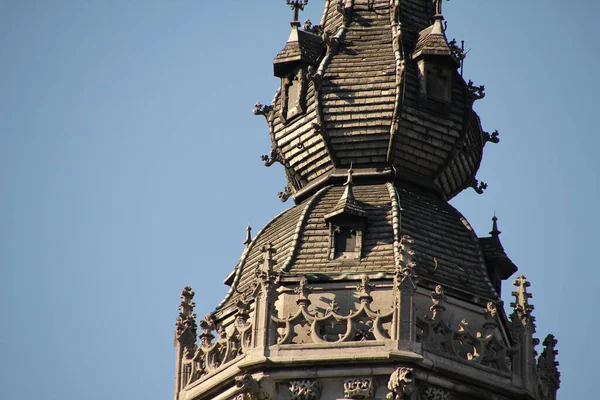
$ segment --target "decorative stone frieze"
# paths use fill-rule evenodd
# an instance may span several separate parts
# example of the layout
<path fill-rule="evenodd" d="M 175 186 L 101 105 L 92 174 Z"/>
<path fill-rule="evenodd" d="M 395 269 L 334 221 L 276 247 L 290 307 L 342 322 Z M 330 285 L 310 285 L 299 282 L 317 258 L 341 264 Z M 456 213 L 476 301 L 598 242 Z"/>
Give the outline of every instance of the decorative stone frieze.
<path fill-rule="evenodd" d="M 321 386 L 318 380 L 295 380 L 290 382 L 289 387 L 290 394 L 292 400 L 318 400 L 320 396 L 321 390 Z"/>
<path fill-rule="evenodd" d="M 352 378 L 344 381 L 344 395 L 346 399 L 364 399 L 373 397 L 374 390 L 372 378 Z"/>
<path fill-rule="evenodd" d="M 419 398 L 421 400 L 449 400 L 449 392 L 443 388 L 431 387 L 426 387 L 421 390 Z"/>
<path fill-rule="evenodd" d="M 388 383 L 388 390 L 391 392 L 387 394 L 386 399 L 389 400 L 404 400 L 408 399 L 408 395 L 412 393 L 414 389 L 414 371 L 412 368 L 404 367 L 398 367 L 392 374 Z"/>

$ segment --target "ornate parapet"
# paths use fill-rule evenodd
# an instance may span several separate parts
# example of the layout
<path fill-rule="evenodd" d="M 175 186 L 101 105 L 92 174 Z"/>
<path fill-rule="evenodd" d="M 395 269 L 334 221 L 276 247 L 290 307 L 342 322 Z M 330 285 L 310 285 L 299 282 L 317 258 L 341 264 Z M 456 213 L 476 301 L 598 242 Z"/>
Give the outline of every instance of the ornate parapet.
<path fill-rule="evenodd" d="M 490 302 L 479 314 L 474 314 L 475 322 L 474 327 L 465 316 L 456 324 L 452 319 L 452 315 L 448 315 L 447 310 L 446 298 L 443 289 L 439 284 L 431 294 L 430 315 L 417 315 L 418 339 L 424 350 L 468 364 L 483 366 L 507 373 L 512 371 L 512 360 L 515 350 L 509 343 L 502 339 L 498 331 L 498 324 L 497 320 L 498 314 L 495 304 Z"/>
<path fill-rule="evenodd" d="M 291 313 L 286 317 L 271 316 L 272 322 L 277 329 L 277 344 L 326 343 L 337 343 L 357 341 L 382 340 L 391 339 L 388 330 L 384 328 L 384 324 L 391 322 L 393 311 L 374 310 L 371 306 L 373 299 L 369 294 L 375 287 L 364 276 L 354 293 L 361 300 L 356 311 L 352 311 L 347 315 L 342 315 L 336 302 L 332 301 L 327 309 L 321 312 L 312 307 L 308 295 L 312 289 L 308 286 L 305 278 L 301 279 L 299 285 L 294 291 L 297 296 L 295 312 Z"/>

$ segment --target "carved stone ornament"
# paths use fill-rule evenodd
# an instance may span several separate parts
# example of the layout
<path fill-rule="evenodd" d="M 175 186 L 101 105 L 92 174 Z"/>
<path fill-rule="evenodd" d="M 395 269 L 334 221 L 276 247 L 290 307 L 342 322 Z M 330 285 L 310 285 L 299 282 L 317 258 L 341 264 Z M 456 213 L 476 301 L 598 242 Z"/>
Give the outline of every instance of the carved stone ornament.
<path fill-rule="evenodd" d="M 246 375 L 235 377 L 235 384 L 237 388 L 241 389 L 241 394 L 234 397 L 236 400 L 240 399 L 249 400 L 269 400 L 270 396 L 264 391 L 260 387 L 258 382 L 249 374 L 244 374 Z"/>
<path fill-rule="evenodd" d="M 345 398 L 350 399 L 362 399 L 369 398 L 373 397 L 373 383 L 372 378 L 354 378 L 345 380 L 344 385 L 344 394 Z"/>
<path fill-rule="evenodd" d="M 387 400 L 406 400 L 409 394 L 413 392 L 414 388 L 414 371 L 412 368 L 404 367 L 398 367 L 392 374 L 388 383 L 388 389 L 390 392 L 386 397 Z"/>
<path fill-rule="evenodd" d="M 322 312 L 309 309 L 310 302 L 307 296 L 311 288 L 306 285 L 306 279 L 302 278 L 299 286 L 294 291 L 298 295 L 296 311 L 285 317 L 279 317 L 274 314 L 270 316 L 273 324 L 277 329 L 277 344 L 298 344 L 297 339 L 298 334 L 305 326 L 309 326 L 307 339 L 311 342 L 319 344 L 326 343 L 337 343 L 359 341 L 383 341 L 391 338 L 387 327 L 391 323 L 394 311 L 372 309 L 371 296 L 366 295 L 356 310 L 348 315 L 341 315 L 339 306 L 333 299 L 328 308 Z M 357 297 L 364 296 L 365 290 L 370 290 L 369 281 L 365 278 L 364 282 L 365 288 L 362 287 L 363 281 L 357 289 Z"/>
<path fill-rule="evenodd" d="M 278 193 L 277 195 L 281 202 L 286 202 L 292 194 L 292 190 L 290 185 L 286 185 L 284 188 L 284 191 Z"/>
<path fill-rule="evenodd" d="M 449 400 L 449 392 L 444 389 L 433 387 L 427 387 L 420 391 L 420 400 Z"/>
<path fill-rule="evenodd" d="M 319 381 L 315 380 L 293 380 L 295 381 L 290 381 L 289 388 L 292 400 L 315 400 L 319 399 L 321 391 L 321 387 Z"/>
<path fill-rule="evenodd" d="M 416 290 L 415 282 L 417 278 L 415 270 L 416 264 L 414 257 L 415 253 L 412 249 L 412 244 L 414 244 L 414 240 L 408 235 L 404 235 L 399 244 L 399 249 L 400 259 L 398 259 L 396 263 L 395 279 L 397 287 L 405 287 L 409 286 Z"/>
<path fill-rule="evenodd" d="M 193 311 L 196 304 L 192 301 L 195 294 L 190 286 L 185 287 L 180 296 L 182 300 L 179 308 L 180 312 L 176 324 L 176 339 L 188 346 L 194 342 L 197 332 L 196 316 Z"/>

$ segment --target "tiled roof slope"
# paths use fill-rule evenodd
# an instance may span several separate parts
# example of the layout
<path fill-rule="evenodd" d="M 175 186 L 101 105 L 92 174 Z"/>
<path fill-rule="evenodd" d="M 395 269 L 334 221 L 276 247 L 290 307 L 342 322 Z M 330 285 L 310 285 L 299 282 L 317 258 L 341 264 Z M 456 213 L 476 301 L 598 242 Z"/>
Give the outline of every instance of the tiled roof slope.
<path fill-rule="evenodd" d="M 442 34 L 431 33 L 433 27 L 431 26 L 420 32 L 418 41 L 415 47 L 414 54 L 418 54 L 422 53 L 431 55 L 448 56 L 452 57 L 453 55 L 451 51 L 445 36 Z"/>
<path fill-rule="evenodd" d="M 477 116 L 472 109 L 474 99 L 465 82 L 458 72 L 453 73 L 452 96 L 446 112 L 440 113 L 425 107 L 420 99 L 418 63 L 411 58 L 416 51 L 426 48 L 439 55 L 450 55 L 445 36 L 441 34 L 430 34 L 433 21 L 432 2 L 421 0 L 401 0 L 397 8 L 388 0 L 356 0 L 346 13 L 339 12 L 338 1 L 328 0 L 326 4 L 322 22 L 327 45 L 311 75 L 306 98 L 306 112 L 285 123 L 280 116 L 283 105 L 281 91 L 276 95 L 269 121 L 274 148 L 278 149 L 287 172 L 293 194 L 302 193 L 296 200 L 303 201 L 304 197 L 330 183 L 326 178 L 337 168 L 347 168 L 352 162 L 356 168 L 377 167 L 394 167 L 398 177 L 409 179 L 415 175 L 437 187 L 444 198 L 449 199 L 467 187 L 472 186 L 481 160 L 483 144 L 483 132 Z M 396 18 L 401 24 L 401 39 L 399 48 L 395 48 L 394 33 Z"/>
<path fill-rule="evenodd" d="M 393 115 L 396 95 L 395 56 L 393 51 L 389 12 L 385 9 L 381 12 L 362 11 L 357 2 L 355 6 L 355 15 L 349 26 L 339 50 L 333 57 L 324 74 L 321 95 L 325 125 L 333 152 L 343 166 L 349 165 L 351 161 L 358 166 L 366 164 L 385 164 L 391 123 Z M 389 1 L 375 1 L 378 7 L 389 5 Z"/>
<path fill-rule="evenodd" d="M 352 190 L 356 201 L 366 213 L 367 224 L 363 237 L 362 259 L 330 260 L 328 256 L 329 230 L 324 218 L 337 204 L 344 191 L 343 186 L 332 186 L 325 188 L 300 205 L 294 207 L 274 219 L 254 238 L 247 252 L 236 268 L 232 290 L 219 308 L 223 312 L 234 304 L 237 297 L 249 292 L 254 286 L 256 267 L 263 257 L 261 249 L 270 242 L 276 250 L 274 271 L 286 276 L 308 275 L 325 279 L 338 279 L 350 274 L 382 274 L 390 276 L 395 272 L 394 230 L 399 229 L 399 236 L 408 235 L 413 237 L 418 276 L 421 282 L 430 286 L 441 284 L 448 290 L 455 290 L 467 298 L 474 296 L 485 299 L 498 299 L 498 295 L 492 287 L 488 277 L 482 251 L 475 233 L 463 216 L 446 201 L 418 194 L 410 190 L 396 187 L 401 208 L 399 222 L 394 227 L 393 202 L 390 190 L 394 190 L 390 184 L 374 184 L 370 185 L 355 185 Z"/>
<path fill-rule="evenodd" d="M 322 40 L 319 36 L 303 31 L 298 31 L 298 41 L 288 41 L 282 51 L 274 58 L 274 63 L 282 63 L 303 60 L 311 64 L 316 64 L 323 48 Z"/>

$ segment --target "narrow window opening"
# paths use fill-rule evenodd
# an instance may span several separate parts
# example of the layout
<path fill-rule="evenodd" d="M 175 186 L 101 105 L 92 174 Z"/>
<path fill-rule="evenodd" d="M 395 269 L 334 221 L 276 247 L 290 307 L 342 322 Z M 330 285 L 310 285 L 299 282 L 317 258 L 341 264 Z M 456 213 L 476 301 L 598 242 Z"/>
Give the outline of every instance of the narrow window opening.
<path fill-rule="evenodd" d="M 449 101 L 449 81 L 447 71 L 445 71 L 441 68 L 437 66 L 431 66 L 427 72 L 427 92 L 428 96 L 434 99 L 444 101 Z"/>

